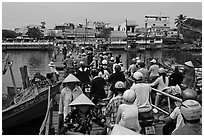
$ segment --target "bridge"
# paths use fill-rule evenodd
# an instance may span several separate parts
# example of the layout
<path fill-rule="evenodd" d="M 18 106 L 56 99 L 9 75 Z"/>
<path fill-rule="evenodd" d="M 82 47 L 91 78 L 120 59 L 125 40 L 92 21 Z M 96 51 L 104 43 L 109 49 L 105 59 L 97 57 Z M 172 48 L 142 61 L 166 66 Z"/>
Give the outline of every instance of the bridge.
<path fill-rule="evenodd" d="M 12 50 L 25 49 L 23 50 L 28 49 L 35 49 L 42 50 L 40 49 L 44 50 L 47 50 L 53 48 L 54 43 L 52 42 L 3 42 L 2 45 L 2 50 Z"/>

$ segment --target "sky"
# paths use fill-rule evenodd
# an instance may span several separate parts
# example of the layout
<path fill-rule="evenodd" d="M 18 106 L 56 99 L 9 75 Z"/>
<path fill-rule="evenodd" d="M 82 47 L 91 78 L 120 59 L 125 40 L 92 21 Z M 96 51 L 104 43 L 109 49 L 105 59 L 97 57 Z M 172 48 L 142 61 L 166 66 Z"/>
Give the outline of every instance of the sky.
<path fill-rule="evenodd" d="M 126 19 L 131 21 L 135 21 L 140 27 L 144 27 L 145 15 L 155 15 L 170 16 L 170 26 L 173 27 L 175 18 L 180 14 L 186 15 L 188 17 L 202 20 L 202 2 L 126 2 L 122 1 L 114 2 L 57 2 L 50 1 L 50 2 L 7 2 L 3 1 L 2 4 L 2 29 L 13 29 L 16 27 L 20 27 L 30 25 L 40 25 L 40 21 L 46 21 L 46 28 L 54 28 L 55 25 L 61 25 L 66 22 L 79 23 L 85 23 L 86 17 L 89 22 L 101 21 L 109 23 L 113 26 L 117 25 L 125 21 Z"/>

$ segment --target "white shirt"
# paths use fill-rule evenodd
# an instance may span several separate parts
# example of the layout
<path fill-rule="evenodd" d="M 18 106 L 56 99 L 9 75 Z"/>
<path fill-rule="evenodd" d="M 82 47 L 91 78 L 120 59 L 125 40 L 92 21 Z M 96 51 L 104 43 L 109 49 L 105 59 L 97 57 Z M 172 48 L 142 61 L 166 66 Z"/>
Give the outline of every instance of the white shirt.
<path fill-rule="evenodd" d="M 57 113 L 65 115 L 64 116 L 64 120 L 65 118 L 70 111 L 71 113 L 71 107 L 69 107 L 69 104 L 75 99 L 82 93 L 82 89 L 78 86 L 76 86 L 73 91 L 69 88 L 67 87 L 63 88 L 60 95 L 59 108 L 59 112 Z"/>
<path fill-rule="evenodd" d="M 139 124 L 138 115 L 138 110 L 137 105 L 133 104 L 131 105 L 125 104 L 121 104 L 118 109 L 118 114 L 122 115 L 121 116 L 121 120 L 120 118 L 119 125 L 120 125 L 133 130 L 136 132 L 140 132 L 141 128 Z"/>
<path fill-rule="evenodd" d="M 159 70 L 159 66 L 155 64 L 154 64 L 150 66 L 149 70 L 150 76 L 159 76 L 159 72 L 158 74 Z"/>
<path fill-rule="evenodd" d="M 154 86 L 158 85 L 157 88 L 157 89 L 161 91 L 165 88 L 168 87 L 169 81 L 168 77 L 165 76 L 165 84 L 162 77 L 164 76 L 161 76 L 157 78 L 154 82 L 150 84 L 150 86 Z M 157 92 L 157 94 L 161 95 L 160 94 L 160 93 Z"/>
<path fill-rule="evenodd" d="M 149 84 L 141 83 L 136 83 L 138 84 L 133 83 L 132 87 L 130 89 L 134 91 L 136 95 L 136 100 L 135 98 L 134 104 L 137 104 L 139 112 L 147 112 L 151 110 L 152 108 L 151 104 L 150 106 L 149 98 L 151 90 L 151 88 Z"/>
<path fill-rule="evenodd" d="M 179 107 L 176 107 L 170 115 L 170 118 L 174 120 L 176 120 L 176 127 L 174 131 L 180 127 L 184 126 L 185 124 L 183 120 L 183 118 L 181 114 L 180 109 Z"/>

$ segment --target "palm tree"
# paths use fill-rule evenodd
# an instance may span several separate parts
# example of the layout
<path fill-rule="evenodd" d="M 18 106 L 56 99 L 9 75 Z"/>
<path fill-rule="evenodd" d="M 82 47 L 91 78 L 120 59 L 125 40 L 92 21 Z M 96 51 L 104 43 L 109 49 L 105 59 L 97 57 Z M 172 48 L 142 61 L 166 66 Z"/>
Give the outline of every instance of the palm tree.
<path fill-rule="evenodd" d="M 181 26 L 186 19 L 187 16 L 186 16 L 182 14 L 181 14 L 178 16 L 177 17 L 175 20 L 175 22 L 177 29 L 178 37 L 179 39 L 179 35 L 181 31 Z"/>
<path fill-rule="evenodd" d="M 45 28 L 45 23 L 46 25 L 45 21 L 42 21 L 41 24 L 41 28 L 45 29 L 43 28 Z"/>

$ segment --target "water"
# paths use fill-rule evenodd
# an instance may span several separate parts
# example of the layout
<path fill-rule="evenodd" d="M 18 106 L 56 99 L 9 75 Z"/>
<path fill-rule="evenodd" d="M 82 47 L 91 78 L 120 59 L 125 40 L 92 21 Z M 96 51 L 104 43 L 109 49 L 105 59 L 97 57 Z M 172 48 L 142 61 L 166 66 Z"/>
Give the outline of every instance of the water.
<path fill-rule="evenodd" d="M 13 62 L 13 64 L 12 68 L 17 88 L 18 87 L 22 87 L 22 81 L 20 71 L 20 69 L 18 69 L 24 65 L 28 65 L 28 75 L 32 78 L 34 73 L 39 70 L 44 76 L 49 69 L 48 65 L 50 61 L 50 57 L 51 55 L 49 51 L 37 50 L 19 50 L 13 51 L 15 50 L 8 50 L 10 51 L 6 51 L 10 54 L 10 58 Z M 185 61 L 192 60 L 194 65 L 197 67 L 200 66 L 197 61 L 194 60 L 199 59 L 202 63 L 202 54 L 201 56 L 202 51 L 190 52 L 186 51 L 174 50 L 153 50 L 137 51 L 133 51 L 131 50 L 130 52 L 120 51 L 112 51 L 114 57 L 120 54 L 121 54 L 121 58 L 124 63 L 124 68 L 128 68 L 127 67 L 131 62 L 131 58 L 139 56 L 147 65 L 148 68 L 150 59 L 154 58 L 159 60 L 162 59 L 169 60 L 169 59 L 173 60 L 178 63 L 183 64 Z M 13 84 L 11 79 L 10 72 L 11 71 L 7 70 L 6 74 L 2 76 L 2 91 L 3 93 L 7 93 L 7 88 L 8 86 L 13 87 Z M 6 52 L 2 53 L 3 58 L 4 60 L 6 53 Z"/>
<path fill-rule="evenodd" d="M 10 56 L 10 58 L 13 62 L 12 69 L 15 81 L 17 87 L 22 87 L 22 80 L 20 72 L 20 67 L 24 66 L 25 65 L 27 66 L 28 74 L 28 75 L 31 79 L 36 71 L 40 71 L 44 76 L 49 69 L 48 65 L 50 61 L 50 54 L 48 51 L 38 50 L 9 50 L 7 52 Z M 3 93 L 7 93 L 7 87 L 13 87 L 13 84 L 10 73 L 10 70 L 8 69 L 5 75 L 2 75 L 2 91 Z M 2 52 L 2 59 L 3 61 L 6 55 L 6 52 L 4 52 Z"/>

